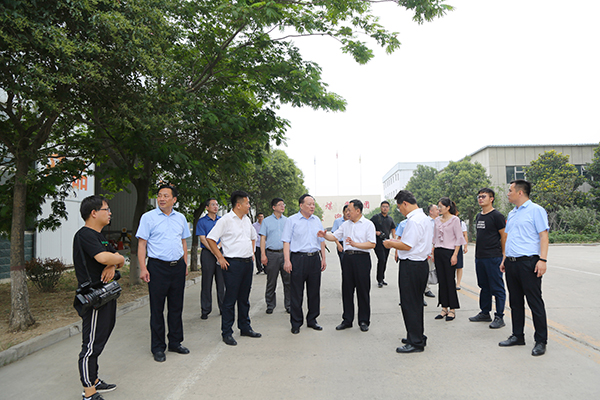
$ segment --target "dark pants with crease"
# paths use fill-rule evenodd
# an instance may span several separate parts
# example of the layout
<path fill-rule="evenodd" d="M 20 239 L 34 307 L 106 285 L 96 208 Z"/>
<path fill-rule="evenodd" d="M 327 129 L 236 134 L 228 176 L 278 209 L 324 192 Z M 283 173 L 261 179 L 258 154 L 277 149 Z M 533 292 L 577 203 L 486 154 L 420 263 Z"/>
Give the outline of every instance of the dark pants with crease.
<path fill-rule="evenodd" d="M 168 344 L 170 348 L 178 347 L 184 339 L 182 317 L 186 271 L 186 265 L 182 257 L 173 267 L 168 264 L 170 263 L 148 258 L 147 268 L 150 274 L 150 282 L 148 283 L 151 319 L 150 318 L 151 332 L 151 349 L 153 354 L 166 351 L 165 334 L 164 309 L 166 299 L 167 305 Z"/>
<path fill-rule="evenodd" d="M 318 253 L 312 256 L 308 256 L 297 253 L 291 253 L 290 260 L 292 266 L 290 286 L 291 300 L 290 320 L 292 328 L 299 328 L 304 322 L 302 307 L 304 293 L 304 285 L 306 284 L 308 311 L 306 317 L 306 321 L 309 326 L 317 323 L 316 319 L 320 314 L 320 296 L 321 274 L 321 260 Z"/>
<path fill-rule="evenodd" d="M 215 282 L 217 295 L 217 302 L 219 310 L 221 311 L 224 297 L 225 290 L 223 276 L 222 268 L 217 264 L 217 260 L 209 249 L 203 248 L 201 252 L 201 266 L 202 270 L 201 285 L 201 311 L 203 315 L 207 315 L 211 313 L 212 309 L 212 289 L 213 277 Z"/>
<path fill-rule="evenodd" d="M 422 261 L 400 260 L 399 269 L 399 282 L 402 313 L 407 333 L 407 343 L 419 348 L 424 348 L 426 344 L 426 338 L 424 334 L 424 314 L 423 295 L 427 282 L 429 271 L 428 263 L 426 260 Z"/>
<path fill-rule="evenodd" d="M 370 253 L 363 252 L 360 254 L 355 254 L 345 253 L 342 268 L 342 291 L 343 313 L 342 317 L 344 325 L 352 326 L 354 318 L 354 291 L 356 290 L 358 305 L 358 323 L 363 323 L 370 324 L 370 310 L 371 262 Z"/>
<path fill-rule="evenodd" d="M 548 333 L 546 312 L 541 289 L 542 277 L 537 277 L 537 273 L 534 272 L 535 266 L 540 257 L 533 256 L 529 257 L 519 257 L 516 261 L 512 261 L 507 257 L 504 263 L 511 311 L 513 335 L 524 339 L 525 311 L 525 297 L 531 310 L 533 322 L 535 330 L 534 338 L 536 343 L 547 343 Z"/>
<path fill-rule="evenodd" d="M 252 329 L 250 324 L 249 311 L 250 308 L 249 299 L 252 283 L 253 265 L 251 257 L 246 259 L 234 258 L 229 258 L 225 257 L 229 265 L 227 270 L 223 270 L 223 274 L 225 286 L 225 293 L 222 311 L 222 337 L 229 336 L 233 333 L 232 327 L 235 319 L 235 308 L 236 302 L 238 311 L 237 325 L 241 332 L 247 332 Z"/>
<path fill-rule="evenodd" d="M 266 248 L 266 250 L 268 261 L 265 270 L 267 277 L 265 293 L 265 301 L 267 306 L 267 310 L 273 310 L 276 306 L 276 289 L 278 276 L 281 276 L 284 294 L 284 305 L 286 310 L 290 310 L 290 273 L 286 272 L 283 267 L 284 265 L 284 259 L 283 252 L 272 251 Z"/>
<path fill-rule="evenodd" d="M 374 250 L 377 257 L 377 273 L 376 277 L 378 284 L 384 281 L 388 257 L 389 257 L 390 249 L 386 249 L 382 244 L 380 245 L 378 241 Z"/>

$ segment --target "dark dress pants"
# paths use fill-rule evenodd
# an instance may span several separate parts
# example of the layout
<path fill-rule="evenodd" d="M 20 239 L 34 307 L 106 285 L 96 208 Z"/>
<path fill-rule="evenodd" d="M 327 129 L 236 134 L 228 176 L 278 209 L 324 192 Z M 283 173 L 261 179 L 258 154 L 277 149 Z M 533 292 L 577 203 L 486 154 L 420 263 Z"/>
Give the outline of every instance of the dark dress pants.
<path fill-rule="evenodd" d="M 495 316 L 503 318 L 506 300 L 506 295 L 502 271 L 499 268 L 503 257 L 494 257 L 492 258 L 475 258 L 476 272 L 478 285 L 481 289 L 479 297 L 480 311 L 488 315 L 492 308 L 492 296 L 495 296 L 496 308 Z"/>
<path fill-rule="evenodd" d="M 259 273 L 263 271 L 264 267 L 261 262 L 262 257 L 261 254 L 262 254 L 261 251 L 260 247 L 256 247 L 255 250 L 255 261 L 256 265 L 257 273 Z"/>
<path fill-rule="evenodd" d="M 354 291 L 356 290 L 358 305 L 358 323 L 363 323 L 370 324 L 370 309 L 371 263 L 370 254 L 365 252 L 361 254 L 345 254 L 342 266 L 342 291 L 343 313 L 342 317 L 344 325 L 352 326 L 354 318 Z"/>
<path fill-rule="evenodd" d="M 434 258 L 436 270 L 438 278 L 439 291 L 438 292 L 438 305 L 452 309 L 456 309 L 460 308 L 456 287 L 455 274 L 455 269 L 451 264 L 451 258 L 454 250 L 451 250 L 443 248 L 434 248 Z"/>
<path fill-rule="evenodd" d="M 546 312 L 541 289 L 542 277 L 538 277 L 534 270 L 539 257 L 535 256 L 532 257 L 520 258 L 515 261 L 510 261 L 507 257 L 504 263 L 511 310 L 513 335 L 524 339 L 525 311 L 525 297 L 531 310 L 533 322 L 535 330 L 534 338 L 536 343 L 547 343 L 548 333 Z"/>
<path fill-rule="evenodd" d="M 266 251 L 268 260 L 265 270 L 267 277 L 265 293 L 265 301 L 267 306 L 267 310 L 273 310 L 276 306 L 276 290 L 278 277 L 281 276 L 284 292 L 284 305 L 286 310 L 290 310 L 290 282 L 291 278 L 289 273 L 284 270 L 284 259 L 283 252 L 274 252 L 267 249 Z"/>
<path fill-rule="evenodd" d="M 424 348 L 426 344 L 426 338 L 424 335 L 424 316 L 423 293 L 426 287 L 429 270 L 427 260 L 421 261 L 401 260 L 399 266 L 399 274 L 398 278 L 399 282 L 402 313 L 407 333 L 407 343 L 420 348 Z"/>
<path fill-rule="evenodd" d="M 384 282 L 388 256 L 389 258 L 390 249 L 387 249 L 378 241 L 374 250 L 377 257 L 377 273 L 376 278 L 378 283 Z"/>
<path fill-rule="evenodd" d="M 184 299 L 184 292 L 186 272 L 186 265 L 182 257 L 175 266 L 170 266 L 169 263 L 153 259 L 148 259 L 147 267 L 150 274 L 150 282 L 148 283 L 151 318 L 150 322 L 151 328 L 151 349 L 153 354 L 160 351 L 164 352 L 166 348 L 165 339 L 165 328 L 164 315 L 165 299 L 167 302 L 167 308 L 168 312 L 167 317 L 168 333 L 167 337 L 170 349 L 179 346 L 183 340 L 183 331 L 182 314 Z"/>
<path fill-rule="evenodd" d="M 225 290 L 223 278 L 223 273 L 221 267 L 217 264 L 217 260 L 210 250 L 204 248 L 201 252 L 201 264 L 202 270 L 201 285 L 201 311 L 203 315 L 207 315 L 211 313 L 212 309 L 212 284 L 214 279 L 216 286 L 218 307 L 221 312 Z"/>
<path fill-rule="evenodd" d="M 303 316 L 302 305 L 304 293 L 304 286 L 306 282 L 308 310 L 306 317 L 307 326 L 317 323 L 316 319 L 320 313 L 320 295 L 321 273 L 321 260 L 318 253 L 312 256 L 308 256 L 296 253 L 292 253 L 290 259 L 292 266 L 290 287 L 291 297 L 291 305 L 290 320 L 292 328 L 299 328 L 303 323 Z"/>
<path fill-rule="evenodd" d="M 99 309 L 91 309 L 81 316 L 82 320 L 82 346 L 78 362 L 80 377 L 83 387 L 90 387 L 94 385 L 98 375 L 98 359 L 104 348 L 115 325 L 116 319 L 117 302 L 114 299 Z"/>
<path fill-rule="evenodd" d="M 246 259 L 226 258 L 229 264 L 228 269 L 223 271 L 225 287 L 225 293 L 222 311 L 222 337 L 229 336 L 233 333 L 232 327 L 235 317 L 235 312 L 234 308 L 237 302 L 238 314 L 238 326 L 241 332 L 248 332 L 251 328 L 249 314 L 249 295 L 251 290 L 253 269 L 252 264 L 252 257 Z"/>

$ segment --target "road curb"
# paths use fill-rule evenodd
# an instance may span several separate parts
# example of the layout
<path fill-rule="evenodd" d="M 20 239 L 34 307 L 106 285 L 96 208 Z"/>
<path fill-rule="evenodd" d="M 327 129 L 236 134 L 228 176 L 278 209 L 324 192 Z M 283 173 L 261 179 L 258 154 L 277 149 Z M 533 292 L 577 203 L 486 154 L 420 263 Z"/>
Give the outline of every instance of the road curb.
<path fill-rule="evenodd" d="M 56 329 L 45 334 L 35 337 L 24 342 L 11 347 L 4 351 L 0 352 L 0 367 L 4 366 L 19 360 L 31 354 L 64 340 L 81 333 L 81 326 L 82 322 L 78 321 L 64 327 Z M 118 307 L 117 312 L 117 318 L 123 315 L 147 305 L 149 301 L 149 296 L 147 295 Z M 200 282 L 201 276 L 192 279 L 186 280 L 186 288 Z"/>

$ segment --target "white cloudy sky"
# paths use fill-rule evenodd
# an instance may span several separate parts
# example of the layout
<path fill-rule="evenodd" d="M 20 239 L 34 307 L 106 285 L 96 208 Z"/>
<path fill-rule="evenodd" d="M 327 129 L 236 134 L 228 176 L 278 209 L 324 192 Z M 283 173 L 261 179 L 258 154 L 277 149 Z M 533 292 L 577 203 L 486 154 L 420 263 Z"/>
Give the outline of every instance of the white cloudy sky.
<path fill-rule="evenodd" d="M 375 58 L 365 66 L 357 65 L 350 56 L 341 53 L 335 41 L 321 38 L 304 38 L 295 40 L 307 59 L 317 62 L 323 69 L 323 78 L 330 88 L 348 101 L 346 113 L 336 113 L 284 107 L 280 114 L 292 122 L 285 150 L 304 173 L 306 185 L 313 195 L 337 195 L 382 194 L 382 176 L 398 162 L 457 160 L 489 144 L 537 144 L 596 143 L 600 142 L 600 0 L 493 0 L 446 0 L 457 9 L 440 19 L 421 25 L 412 22 L 411 14 L 394 5 L 374 5 L 387 29 L 400 33 L 401 48 L 391 56 L 378 49 Z"/>

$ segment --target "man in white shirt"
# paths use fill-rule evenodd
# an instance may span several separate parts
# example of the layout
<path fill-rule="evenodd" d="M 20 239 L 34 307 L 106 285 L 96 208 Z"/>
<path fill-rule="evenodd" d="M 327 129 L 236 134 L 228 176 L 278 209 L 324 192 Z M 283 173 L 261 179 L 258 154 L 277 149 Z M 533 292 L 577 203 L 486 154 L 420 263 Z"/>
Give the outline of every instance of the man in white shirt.
<path fill-rule="evenodd" d="M 427 283 L 429 269 L 427 259 L 431 251 L 433 235 L 433 230 L 429 219 L 418 205 L 414 196 L 410 191 L 401 190 L 395 197 L 399 211 L 408 219 L 400 241 L 392 239 L 384 241 L 384 247 L 397 249 L 400 261 L 399 270 L 399 280 L 401 300 L 401 307 L 404 321 L 407 332 L 407 338 L 402 340 L 405 345 L 395 350 L 399 353 L 423 352 L 426 345 L 426 337 L 424 333 L 424 309 L 422 297 Z"/>
<path fill-rule="evenodd" d="M 370 320 L 370 287 L 371 280 L 370 276 L 371 266 L 370 254 L 369 250 L 376 247 L 376 234 L 375 225 L 362 215 L 363 203 L 356 199 L 350 201 L 348 205 L 349 217 L 333 234 L 325 231 L 320 231 L 317 235 L 331 241 L 338 241 L 344 245 L 344 255 L 342 263 L 342 278 L 343 322 L 337 326 L 335 330 L 342 330 L 352 327 L 354 316 L 354 292 L 356 288 L 358 304 L 358 320 L 361 331 L 365 332 L 369 330 Z"/>
<path fill-rule="evenodd" d="M 219 219 L 206 238 L 209 244 L 211 252 L 215 255 L 222 269 L 225 286 L 225 292 L 222 309 L 222 334 L 223 340 L 228 346 L 238 344 L 232 336 L 233 332 L 232 328 L 235 316 L 234 308 L 237 301 L 238 307 L 238 326 L 242 336 L 258 338 L 262 335 L 254 331 L 250 325 L 249 310 L 249 296 L 251 288 L 253 265 L 253 256 L 257 235 L 247 214 L 250 208 L 248 193 L 241 191 L 234 191 L 231 196 L 231 202 L 233 209 L 223 217 Z M 221 239 L 223 254 L 219 250 L 217 243 Z"/>

